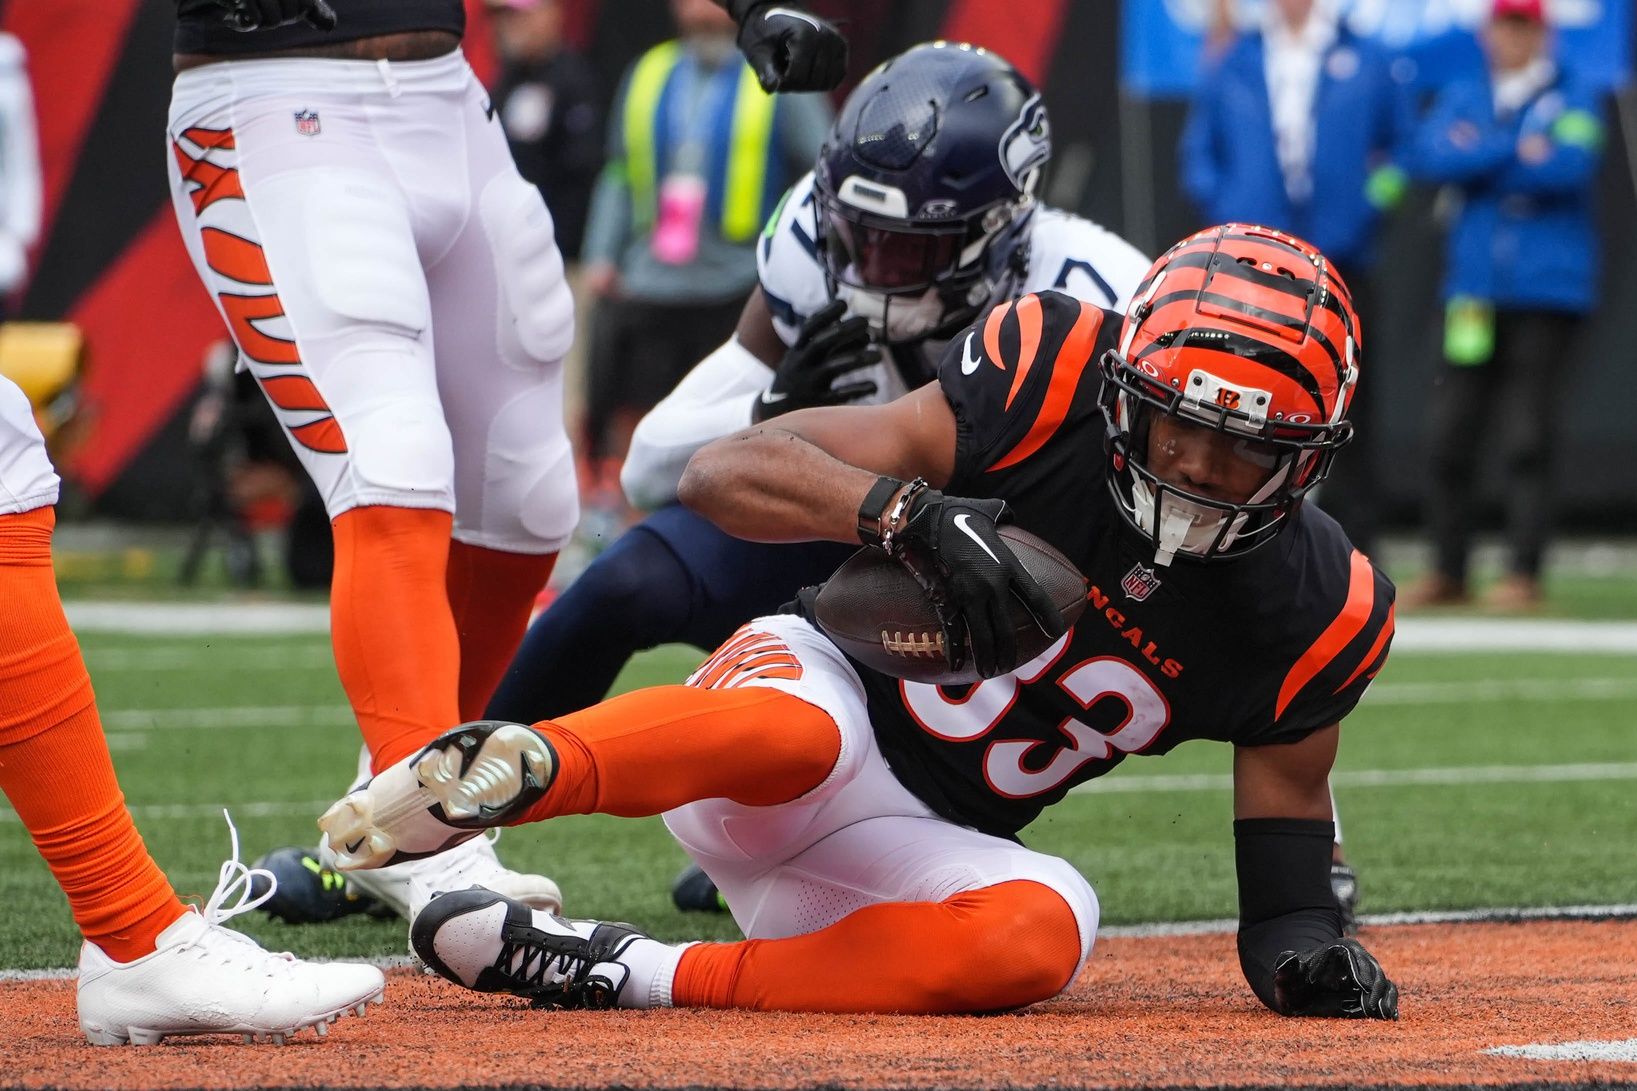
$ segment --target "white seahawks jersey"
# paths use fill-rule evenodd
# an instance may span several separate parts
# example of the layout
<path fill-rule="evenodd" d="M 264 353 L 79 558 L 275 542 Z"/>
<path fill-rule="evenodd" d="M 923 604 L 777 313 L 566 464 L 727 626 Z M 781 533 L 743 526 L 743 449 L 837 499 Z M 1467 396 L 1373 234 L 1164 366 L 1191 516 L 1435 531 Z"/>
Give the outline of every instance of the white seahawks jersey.
<path fill-rule="evenodd" d="M 10 379 L 0 376 L 0 515 L 18 513 L 53 504 L 57 501 L 59 482 L 47 456 L 45 444 L 37 426 L 27 397 Z"/>
<path fill-rule="evenodd" d="M 1099 306 L 1122 312 L 1152 261 L 1118 235 L 1086 219 L 1058 209 L 1043 207 L 1036 210 L 1030 233 L 1030 261 L 1018 295 L 1054 289 Z M 794 344 L 803 322 L 833 299 L 816 244 L 817 205 L 811 171 L 792 187 L 759 241 L 757 250 L 759 283 L 773 317 L 773 327 L 786 344 Z M 879 393 L 867 401 L 887 402 L 907 392 L 896 369 L 883 364 L 877 370 L 848 376 L 845 381 L 875 380 Z M 943 343 L 928 346 L 935 358 Z"/>
<path fill-rule="evenodd" d="M 774 371 L 731 340 L 699 364 L 636 427 L 620 477 L 628 499 L 637 508 L 653 508 L 674 501 L 679 478 L 691 454 L 706 443 L 751 424 L 753 403 L 766 391 Z M 1087 220 L 1063 211 L 1044 207 L 1036 210 L 1032 225 L 1030 262 L 1018 295 L 1054 289 L 1099 306 L 1122 311 L 1150 265 L 1149 259 L 1119 236 Z M 813 177 L 810 172 L 791 188 L 757 244 L 759 280 L 777 333 L 787 345 L 795 342 L 804 321 L 832 301 L 830 288 L 817 251 Z M 884 404 L 909 392 L 904 372 L 885 357 L 880 364 L 842 377 L 841 382 L 873 381 L 877 391 L 860 402 Z M 929 379 L 946 342 L 938 341 L 908 349 L 923 354 Z"/>

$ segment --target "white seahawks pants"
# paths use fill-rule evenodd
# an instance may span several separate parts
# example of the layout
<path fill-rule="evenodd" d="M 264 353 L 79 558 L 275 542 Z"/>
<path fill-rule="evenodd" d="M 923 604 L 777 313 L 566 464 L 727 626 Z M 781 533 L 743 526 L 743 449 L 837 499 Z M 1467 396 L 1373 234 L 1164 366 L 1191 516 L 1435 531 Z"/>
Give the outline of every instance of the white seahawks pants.
<path fill-rule="evenodd" d="M 573 335 L 572 305 L 549 215 L 538 192 L 518 175 L 486 95 L 459 50 L 437 59 L 404 63 L 298 58 L 225 61 L 182 72 L 174 82 L 167 154 L 176 214 L 191 258 L 240 350 L 240 363 L 257 378 L 333 517 L 359 505 L 383 505 L 453 511 L 457 540 L 523 554 L 556 551 L 579 515 L 571 454 L 562 423 L 562 361 Z"/>
<path fill-rule="evenodd" d="M 882 902 L 938 902 L 962 892 L 1016 880 L 1032 880 L 1058 892 L 1072 909 L 1079 928 L 1082 961 L 1089 956 L 1099 920 L 1098 900 L 1090 884 L 1066 861 L 954 823 L 936 814 L 899 782 L 876 746 L 859 677 L 834 645 L 801 618 L 780 615 L 751 621 L 688 681 L 693 686 L 761 685 L 789 692 L 829 714 L 842 734 L 837 765 L 825 782 L 798 800 L 771 807 L 744 806 L 725 799 L 701 800 L 664 814 L 669 830 L 716 883 L 744 934 L 755 940 L 816 932 L 865 906 Z M 735 674 L 723 666 L 738 640 L 748 668 Z M 782 664 L 757 677 L 756 664 Z M 790 676 L 789 661 L 799 662 L 799 678 Z"/>

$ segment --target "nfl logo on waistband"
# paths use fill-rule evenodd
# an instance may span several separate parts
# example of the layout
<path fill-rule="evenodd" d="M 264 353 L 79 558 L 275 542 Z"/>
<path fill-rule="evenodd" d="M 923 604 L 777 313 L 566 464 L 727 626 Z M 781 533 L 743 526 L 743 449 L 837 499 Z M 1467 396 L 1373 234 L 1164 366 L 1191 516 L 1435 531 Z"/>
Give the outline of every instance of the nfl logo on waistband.
<path fill-rule="evenodd" d="M 314 136 L 319 134 L 321 130 L 320 118 L 317 111 L 304 109 L 296 112 L 294 116 L 295 128 L 298 133 L 305 136 Z"/>
<path fill-rule="evenodd" d="M 1136 601 L 1146 600 L 1161 583 L 1153 570 L 1145 567 L 1140 562 L 1122 579 L 1122 587 L 1127 596 Z"/>

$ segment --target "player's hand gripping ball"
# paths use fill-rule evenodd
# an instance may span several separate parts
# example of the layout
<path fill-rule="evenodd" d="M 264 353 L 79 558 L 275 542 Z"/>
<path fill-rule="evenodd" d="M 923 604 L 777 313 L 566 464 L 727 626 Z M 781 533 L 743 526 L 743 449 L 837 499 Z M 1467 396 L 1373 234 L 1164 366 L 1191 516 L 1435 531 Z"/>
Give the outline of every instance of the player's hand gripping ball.
<path fill-rule="evenodd" d="M 1070 561 L 1045 541 L 1017 527 L 989 523 L 980 548 L 982 565 L 994 565 L 993 581 L 968 573 L 967 587 L 957 590 L 951 577 L 949 550 L 924 550 L 895 556 L 878 547 L 865 547 L 843 564 L 819 590 L 813 602 L 813 616 L 819 627 L 848 655 L 876 671 L 906 680 L 941 685 L 962 685 L 1009 672 L 1044 652 L 1080 615 L 1086 603 L 1087 581 Z M 976 521 L 964 509 L 949 520 L 952 533 L 963 535 Z"/>

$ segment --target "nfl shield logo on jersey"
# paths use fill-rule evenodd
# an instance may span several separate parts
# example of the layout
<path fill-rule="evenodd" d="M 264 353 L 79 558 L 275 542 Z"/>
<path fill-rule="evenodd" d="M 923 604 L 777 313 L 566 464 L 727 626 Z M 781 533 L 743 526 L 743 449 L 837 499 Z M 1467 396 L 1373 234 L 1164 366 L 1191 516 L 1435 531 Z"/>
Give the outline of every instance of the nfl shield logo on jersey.
<path fill-rule="evenodd" d="M 320 118 L 316 110 L 303 109 L 295 112 L 294 117 L 295 128 L 298 133 L 305 136 L 314 136 L 319 134 L 321 130 Z"/>
<path fill-rule="evenodd" d="M 1127 596 L 1136 601 L 1145 601 L 1161 583 L 1153 570 L 1145 567 L 1139 561 L 1122 580 L 1122 587 Z"/>

